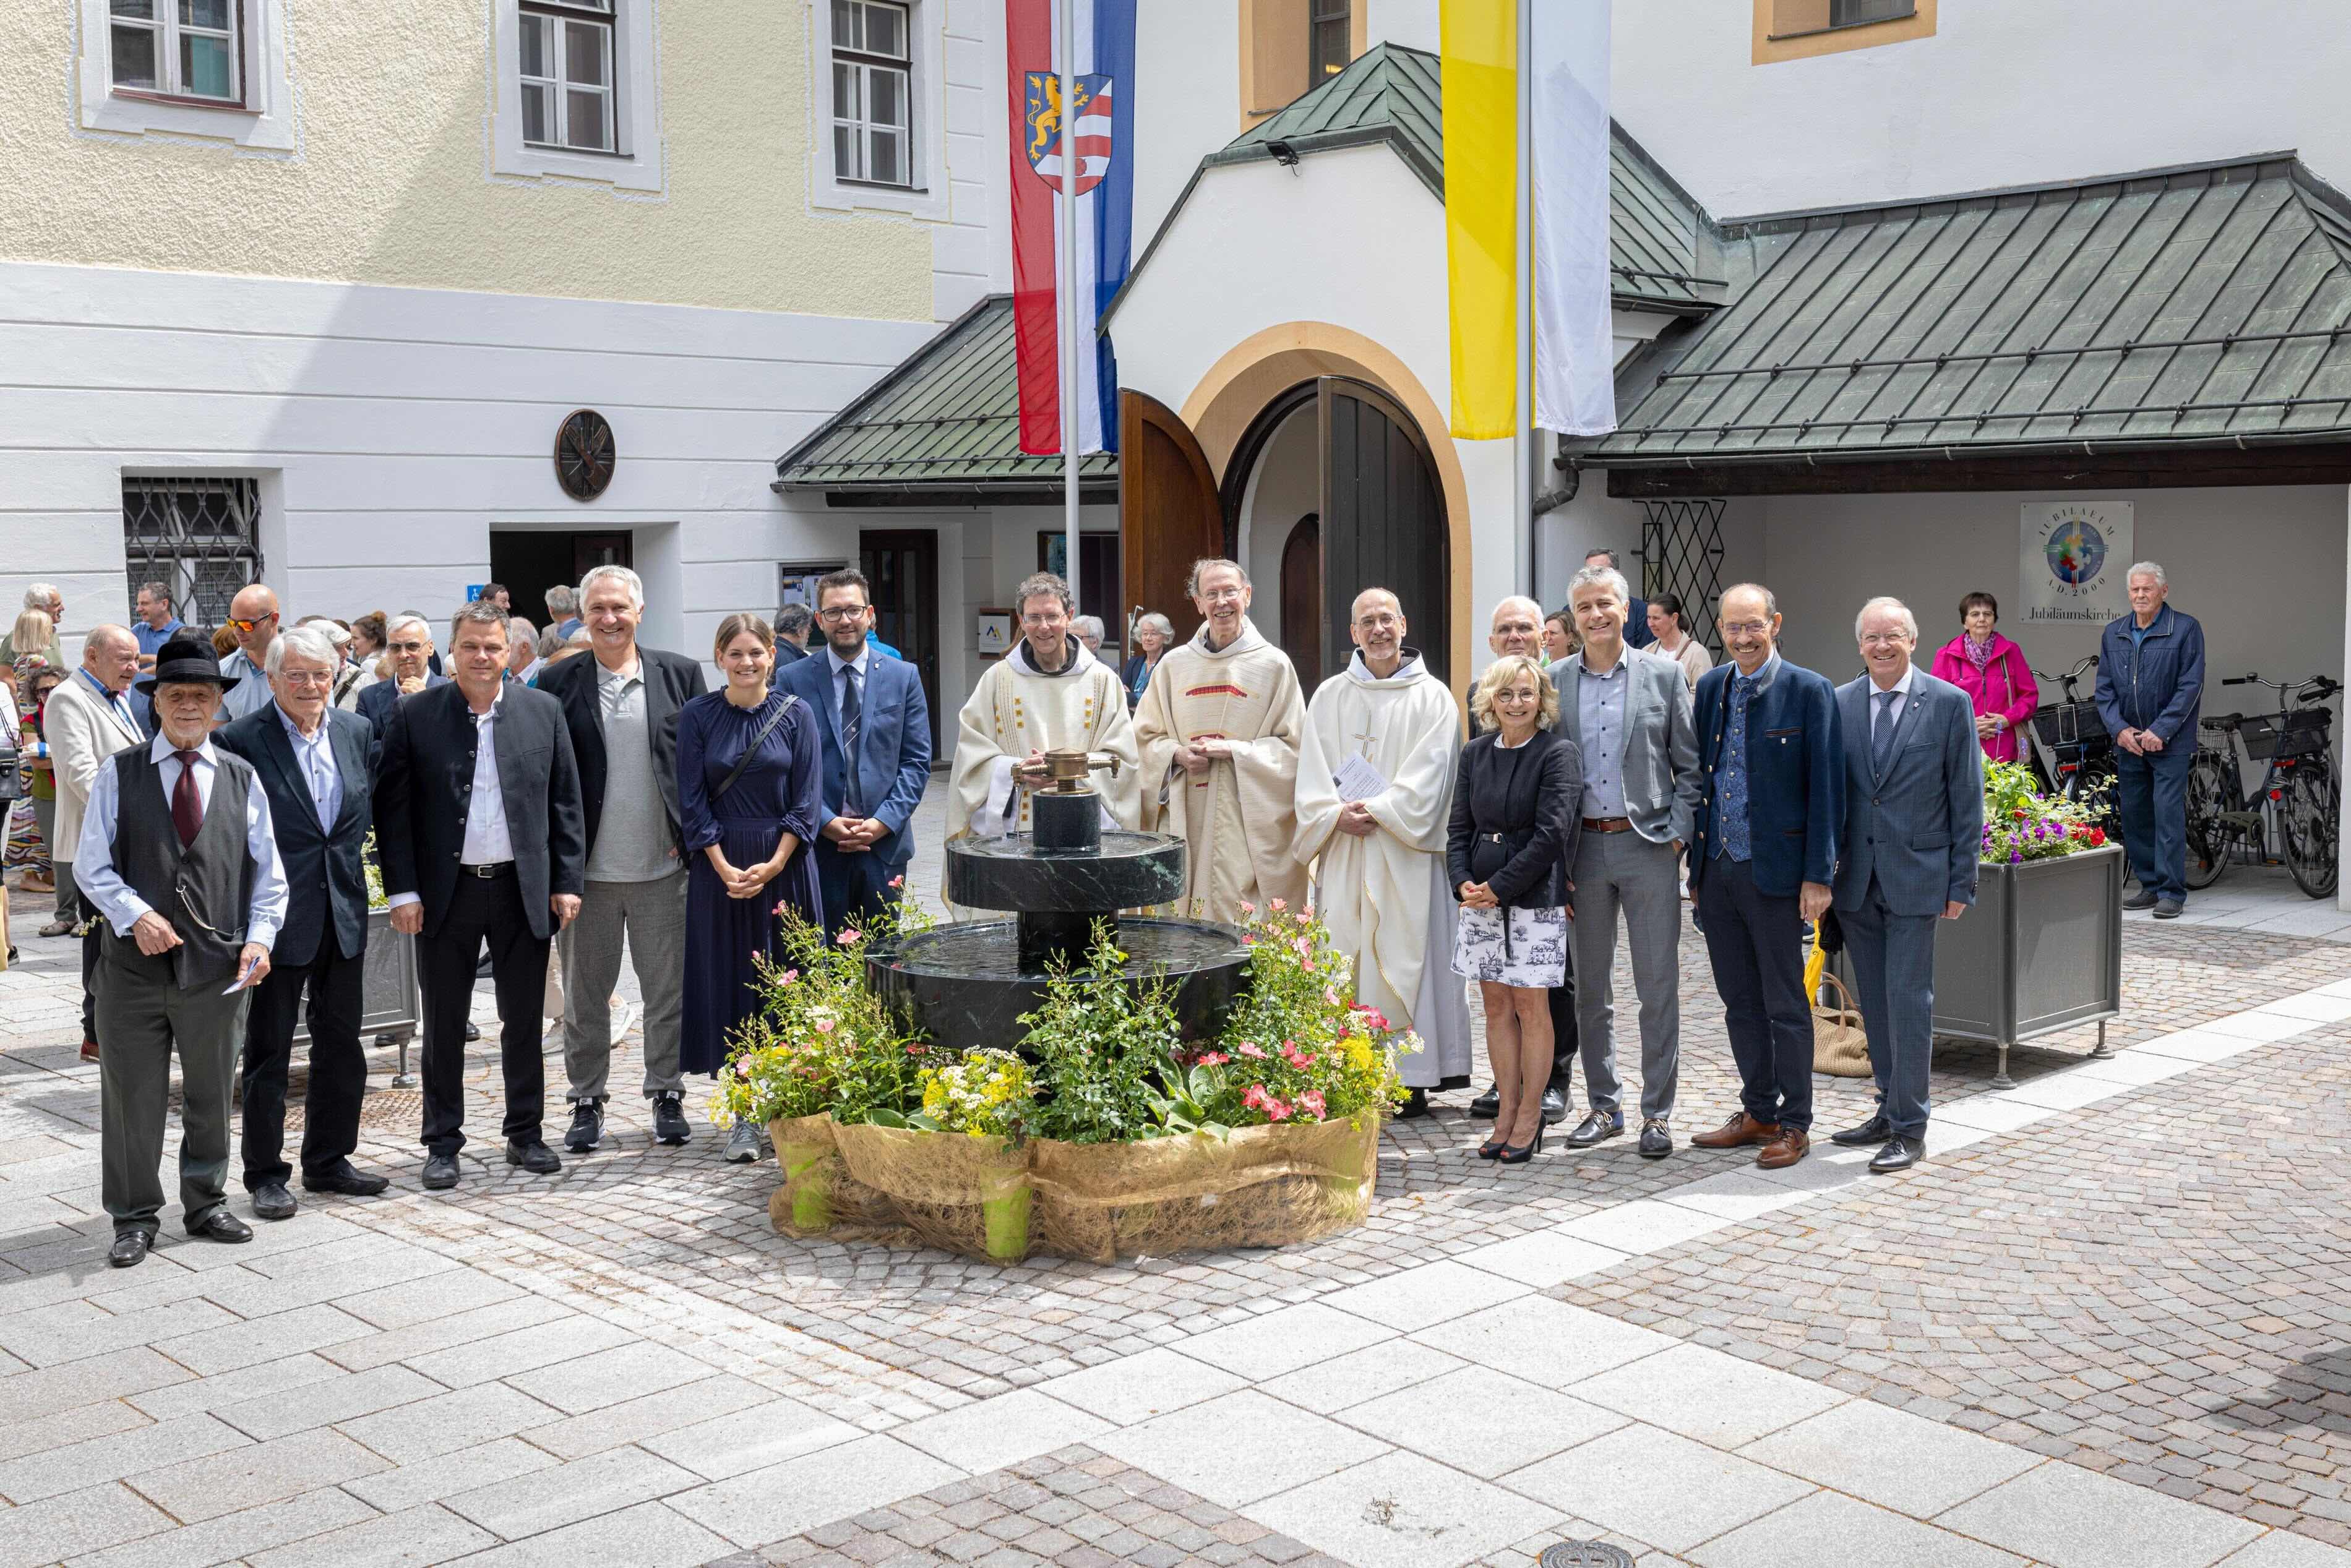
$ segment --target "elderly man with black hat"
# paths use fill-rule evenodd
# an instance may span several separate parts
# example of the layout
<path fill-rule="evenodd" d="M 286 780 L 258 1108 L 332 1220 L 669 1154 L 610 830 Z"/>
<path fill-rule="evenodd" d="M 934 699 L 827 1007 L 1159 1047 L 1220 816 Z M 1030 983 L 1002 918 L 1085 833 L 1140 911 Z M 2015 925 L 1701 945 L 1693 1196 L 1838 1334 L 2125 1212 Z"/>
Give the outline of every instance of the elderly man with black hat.
<path fill-rule="evenodd" d="M 152 1246 L 164 1200 L 160 1174 L 173 1051 L 181 1057 L 183 1101 L 179 1185 L 189 1237 L 243 1243 L 253 1234 L 225 1206 L 232 1076 L 251 988 L 266 977 L 288 897 L 275 845 L 267 798 L 249 764 L 212 745 L 210 719 L 238 677 L 225 674 L 204 643 L 176 639 L 158 651 L 155 673 L 138 685 L 154 703 L 157 738 L 107 758 L 93 780 L 75 862 L 80 888 L 106 921 L 97 977 L 96 1024 L 100 1051 L 102 1201 L 116 1228 L 109 1263 L 135 1266 Z"/>

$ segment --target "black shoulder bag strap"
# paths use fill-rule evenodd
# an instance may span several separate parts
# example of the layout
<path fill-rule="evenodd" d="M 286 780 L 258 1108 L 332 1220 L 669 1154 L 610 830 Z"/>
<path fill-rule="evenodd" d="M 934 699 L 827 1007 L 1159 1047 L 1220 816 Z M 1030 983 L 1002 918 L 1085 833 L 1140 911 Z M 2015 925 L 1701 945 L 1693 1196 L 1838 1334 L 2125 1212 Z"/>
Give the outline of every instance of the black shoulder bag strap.
<path fill-rule="evenodd" d="M 784 701 L 749 742 L 727 776 L 712 792 L 711 799 L 715 800 L 724 797 L 737 782 L 764 742 L 800 701 L 797 695 L 787 694 Z"/>

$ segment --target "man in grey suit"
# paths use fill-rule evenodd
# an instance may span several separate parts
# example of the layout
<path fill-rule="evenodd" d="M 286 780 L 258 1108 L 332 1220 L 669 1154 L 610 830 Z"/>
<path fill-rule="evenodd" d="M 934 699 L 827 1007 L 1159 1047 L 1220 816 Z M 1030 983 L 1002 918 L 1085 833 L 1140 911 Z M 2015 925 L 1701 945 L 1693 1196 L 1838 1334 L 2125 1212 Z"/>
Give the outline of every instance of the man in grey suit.
<path fill-rule="evenodd" d="M 1582 831 L 1571 872 L 1572 929 L 1580 1041 L 1590 1113 L 1565 1138 L 1571 1148 L 1588 1148 L 1625 1130 L 1613 1035 L 1613 968 L 1618 914 L 1624 917 L 1639 1000 L 1643 1069 L 1641 1155 L 1661 1159 L 1671 1152 L 1670 1121 L 1677 1085 L 1678 1016 L 1679 861 L 1705 782 L 1699 770 L 1690 687 L 1677 662 L 1627 646 L 1630 586 L 1613 566 L 1592 565 L 1579 571 L 1571 585 L 1571 612 L 1584 643 L 1580 653 L 1555 667 L 1562 724 L 1584 759 Z"/>
<path fill-rule="evenodd" d="M 1845 767 L 1844 814 L 1833 902 L 1855 976 L 1878 1102 L 1878 1112 L 1864 1124 L 1832 1134 L 1844 1146 L 1883 1145 L 1867 1168 L 1878 1175 L 1907 1169 L 1921 1157 L 1928 1122 L 1936 920 L 1959 918 L 1976 899 L 1983 807 L 1983 766 L 1970 700 L 1958 687 L 1917 670 L 1911 662 L 1918 633 L 1914 615 L 1897 600 L 1878 597 L 1863 606 L 1855 632 L 1867 674 L 1838 689 Z"/>

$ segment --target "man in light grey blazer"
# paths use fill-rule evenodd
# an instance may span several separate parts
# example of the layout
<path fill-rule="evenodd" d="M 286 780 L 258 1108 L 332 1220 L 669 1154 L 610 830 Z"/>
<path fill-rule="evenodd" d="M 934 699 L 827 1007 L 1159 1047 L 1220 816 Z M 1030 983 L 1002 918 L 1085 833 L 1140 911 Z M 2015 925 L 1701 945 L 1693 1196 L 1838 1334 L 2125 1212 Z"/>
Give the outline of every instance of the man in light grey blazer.
<path fill-rule="evenodd" d="M 1578 1021 L 1590 1113 L 1565 1138 L 1570 1147 L 1588 1148 L 1625 1130 L 1613 1033 L 1613 968 L 1619 911 L 1623 914 L 1640 1005 L 1643 1083 L 1640 1155 L 1661 1159 L 1673 1149 L 1669 1125 L 1677 1085 L 1678 1018 L 1679 862 L 1705 783 L 1698 768 L 1691 689 L 1677 662 L 1627 646 L 1629 585 L 1613 566 L 1587 566 L 1572 580 L 1570 608 L 1584 644 L 1579 654 L 1552 668 L 1560 694 L 1562 723 L 1581 751 L 1585 769 L 1581 836 L 1570 873 Z"/>
<path fill-rule="evenodd" d="M 1846 1147 L 1883 1144 L 1868 1168 L 1878 1175 L 1909 1168 L 1922 1156 L 1928 1112 L 1936 921 L 1960 917 L 1976 898 L 1983 810 L 1983 765 L 1970 699 L 1958 687 L 1918 670 L 1911 663 L 1918 631 L 1912 612 L 1897 600 L 1878 597 L 1863 606 L 1855 632 L 1867 674 L 1837 690 L 1846 775 L 1844 818 L 1833 901 L 1855 973 L 1878 1099 L 1878 1112 L 1866 1122 L 1832 1135 Z"/>

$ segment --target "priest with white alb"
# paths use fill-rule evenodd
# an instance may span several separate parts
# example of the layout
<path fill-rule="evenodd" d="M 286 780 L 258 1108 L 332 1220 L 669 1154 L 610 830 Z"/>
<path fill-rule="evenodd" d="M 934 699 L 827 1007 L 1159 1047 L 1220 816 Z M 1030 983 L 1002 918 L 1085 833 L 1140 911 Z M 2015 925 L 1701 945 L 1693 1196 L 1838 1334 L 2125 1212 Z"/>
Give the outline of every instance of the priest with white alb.
<path fill-rule="evenodd" d="M 1118 673 L 1094 657 L 1071 632 L 1072 596 L 1063 579 L 1042 571 L 1022 581 L 1015 598 L 1023 637 L 1006 656 L 987 667 L 961 712 L 951 776 L 947 837 L 994 836 L 1030 830 L 1030 792 L 1048 782 L 1042 755 L 1054 749 L 1081 749 L 1117 758 L 1118 772 L 1092 774 L 1092 787 L 1101 793 L 1105 826 L 1132 829 L 1137 825 L 1142 784 L 1136 739 Z M 958 918 L 977 913 L 951 906 Z"/>
<path fill-rule="evenodd" d="M 1316 868 L 1314 903 L 1335 943 L 1355 963 L 1357 1000 L 1382 1012 L 1393 1027 L 1417 1031 L 1423 1048 L 1398 1061 L 1410 1097 L 1400 1115 L 1426 1115 L 1427 1091 L 1466 1087 L 1470 1082 L 1471 1033 L 1465 988 L 1450 964 L 1455 900 L 1447 883 L 1446 853 L 1449 810 L 1461 743 L 1459 712 L 1447 686 L 1428 671 L 1420 651 L 1405 646 L 1406 621 L 1395 594 L 1375 587 L 1358 595 L 1351 610 L 1350 635 L 1358 651 L 1344 672 L 1322 683 L 1310 704 L 1297 776 L 1295 858 Z"/>
<path fill-rule="evenodd" d="M 1189 642 L 1165 653 L 1134 718 L 1144 767 L 1144 827 L 1182 836 L 1187 842 L 1186 883 L 1179 913 L 1188 917 L 1239 924 L 1247 918 L 1244 904 L 1265 909 L 1277 898 L 1296 908 L 1307 896 L 1307 874 L 1292 855 L 1300 741 L 1305 727 L 1305 706 L 1295 669 L 1286 655 L 1265 640 L 1247 617 L 1252 591 L 1245 570 L 1229 559 L 1196 562 L 1189 589 L 1205 623 Z"/>

